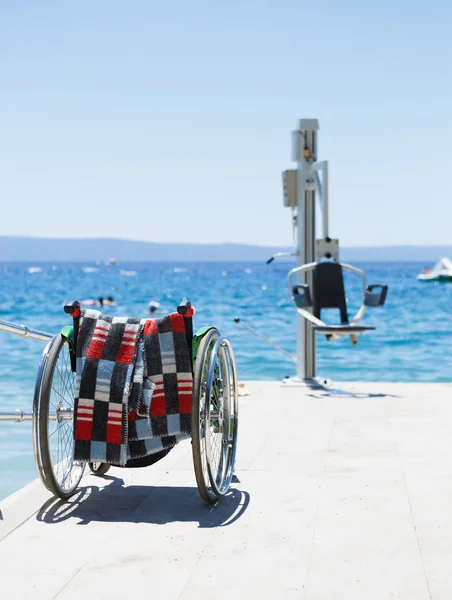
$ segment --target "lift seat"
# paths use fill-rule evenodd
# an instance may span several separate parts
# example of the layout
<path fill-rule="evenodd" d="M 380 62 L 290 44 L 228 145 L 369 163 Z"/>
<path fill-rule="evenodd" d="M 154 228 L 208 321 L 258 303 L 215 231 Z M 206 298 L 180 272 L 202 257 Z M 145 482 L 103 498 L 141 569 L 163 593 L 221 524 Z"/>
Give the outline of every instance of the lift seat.
<path fill-rule="evenodd" d="M 291 290 L 293 301 L 299 313 L 310 322 L 312 329 L 316 333 L 326 335 L 327 339 L 337 339 L 348 334 L 354 343 L 357 343 L 356 335 L 375 330 L 374 326 L 363 325 L 359 323 L 364 315 L 366 308 L 382 306 L 386 299 L 388 286 L 379 284 L 367 286 L 364 273 L 359 269 L 351 266 L 338 263 L 326 262 L 311 263 L 292 270 L 289 274 L 289 286 Z M 363 304 L 350 322 L 347 310 L 343 276 L 343 269 L 359 274 L 362 278 L 363 292 Z M 328 324 L 321 320 L 322 309 L 338 309 L 340 314 L 340 324 Z M 305 283 L 298 283 L 294 285 L 292 278 L 295 273 L 312 269 L 312 289 Z M 312 313 L 308 309 L 312 307 Z"/>

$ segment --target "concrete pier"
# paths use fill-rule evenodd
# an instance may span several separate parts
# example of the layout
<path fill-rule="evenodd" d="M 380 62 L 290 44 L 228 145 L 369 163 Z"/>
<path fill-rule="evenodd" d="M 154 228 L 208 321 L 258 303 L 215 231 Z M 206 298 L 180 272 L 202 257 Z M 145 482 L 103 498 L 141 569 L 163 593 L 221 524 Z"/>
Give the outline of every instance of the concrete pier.
<path fill-rule="evenodd" d="M 0 571 L 1 595 L 3 599 L 106 599 L 145 598 L 175 600 L 238 598 L 328 600 L 450 600 L 452 596 L 452 384 L 340 383 L 328 390 L 285 387 L 275 382 L 248 382 L 249 395 L 240 399 L 240 433 L 236 474 L 231 493 L 213 508 L 204 504 L 197 493 L 192 464 L 190 442 L 182 443 L 157 465 L 143 469 L 111 469 L 104 479 L 86 475 L 77 494 L 68 503 L 53 499 L 37 480 L 0 503 Z"/>

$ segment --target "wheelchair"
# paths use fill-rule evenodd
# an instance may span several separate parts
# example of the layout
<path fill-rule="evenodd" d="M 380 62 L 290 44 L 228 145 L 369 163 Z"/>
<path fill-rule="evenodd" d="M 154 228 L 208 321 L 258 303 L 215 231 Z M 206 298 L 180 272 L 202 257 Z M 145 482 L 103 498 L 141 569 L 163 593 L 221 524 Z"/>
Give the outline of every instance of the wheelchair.
<path fill-rule="evenodd" d="M 192 321 L 193 308 L 189 301 L 183 301 L 177 309 L 177 314 L 184 316 L 193 377 L 191 416 L 191 435 L 192 453 L 195 476 L 200 495 L 206 503 L 214 504 L 228 492 L 233 478 L 237 446 L 238 424 L 238 387 L 235 358 L 230 341 L 214 327 L 204 327 L 193 336 Z M 76 380 L 77 315 L 81 314 L 78 301 L 65 305 L 64 311 L 74 317 L 74 324 L 63 328 L 48 344 L 43 353 L 36 380 L 33 407 L 33 443 L 36 468 L 43 483 L 57 498 L 66 499 L 75 493 L 84 473 L 86 462 L 74 459 L 74 427 Z M 175 446 L 171 446 L 141 459 L 129 460 L 123 467 L 143 467 L 153 464 L 165 456 Z M 111 465 L 106 462 L 89 462 L 89 468 L 94 475 L 100 476 L 106 473 Z"/>

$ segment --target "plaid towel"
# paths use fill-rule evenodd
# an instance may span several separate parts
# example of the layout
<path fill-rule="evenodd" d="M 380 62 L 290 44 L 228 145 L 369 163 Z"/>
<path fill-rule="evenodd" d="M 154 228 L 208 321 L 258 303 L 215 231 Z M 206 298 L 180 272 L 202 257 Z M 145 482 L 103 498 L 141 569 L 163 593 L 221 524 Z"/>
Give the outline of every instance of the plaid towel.
<path fill-rule="evenodd" d="M 96 310 L 82 310 L 77 345 L 74 443 L 74 459 L 92 462 L 107 462 L 111 464 L 124 465 L 127 459 L 128 425 L 128 400 L 136 353 L 137 340 L 143 325 L 139 319 L 106 316 Z"/>
<path fill-rule="evenodd" d="M 145 320 L 111 317 L 94 310 L 82 310 L 77 347 L 77 367 L 74 434 L 75 440 L 75 460 L 103 462 L 124 466 L 127 460 L 140 458 L 172 447 L 191 434 L 192 379 L 192 365 L 186 337 L 184 316 L 174 313 L 157 320 Z"/>
<path fill-rule="evenodd" d="M 138 350 L 130 406 L 132 410 L 129 414 L 129 449 L 131 458 L 137 458 L 148 455 L 174 445 L 191 434 L 192 382 L 192 365 L 186 337 L 184 316 L 174 313 L 159 319 L 144 320 L 143 341 Z"/>

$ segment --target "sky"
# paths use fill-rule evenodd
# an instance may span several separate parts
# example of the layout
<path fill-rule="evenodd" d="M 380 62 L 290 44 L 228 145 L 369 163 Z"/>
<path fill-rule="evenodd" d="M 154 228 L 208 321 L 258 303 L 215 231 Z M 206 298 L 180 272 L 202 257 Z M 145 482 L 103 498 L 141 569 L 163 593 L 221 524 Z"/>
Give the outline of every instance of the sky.
<path fill-rule="evenodd" d="M 291 159 L 291 134 L 300 118 L 319 118 L 319 160 L 329 160 L 330 234 L 346 246 L 408 244 L 452 244 L 452 196 L 449 183 L 452 166 L 451 133 L 452 80 L 452 5 L 449 0 L 378 0 L 329 0 L 310 2 L 303 0 L 174 0 L 167 2 L 148 0 L 14 0 L 0 0 L 0 235 L 64 237 L 115 237 L 162 242 L 240 242 L 265 245 L 291 245 L 292 237 L 290 211 L 283 207 L 281 171 L 295 167 Z"/>

